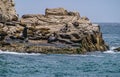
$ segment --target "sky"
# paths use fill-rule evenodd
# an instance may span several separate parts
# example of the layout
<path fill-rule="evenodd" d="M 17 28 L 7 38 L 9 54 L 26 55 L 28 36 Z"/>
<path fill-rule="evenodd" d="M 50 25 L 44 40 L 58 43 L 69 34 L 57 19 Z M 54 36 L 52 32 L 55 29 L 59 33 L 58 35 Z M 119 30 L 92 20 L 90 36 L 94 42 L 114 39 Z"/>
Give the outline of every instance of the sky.
<path fill-rule="evenodd" d="M 120 23 L 120 0 L 14 0 L 16 5 L 15 6 L 17 13 L 18 14 L 21 16 L 24 14 L 44 14 L 46 8 L 55 8 L 62 7 L 68 10 L 69 11 L 78 11 L 80 14 L 80 16 L 86 16 L 93 22 L 105 22 Z"/>

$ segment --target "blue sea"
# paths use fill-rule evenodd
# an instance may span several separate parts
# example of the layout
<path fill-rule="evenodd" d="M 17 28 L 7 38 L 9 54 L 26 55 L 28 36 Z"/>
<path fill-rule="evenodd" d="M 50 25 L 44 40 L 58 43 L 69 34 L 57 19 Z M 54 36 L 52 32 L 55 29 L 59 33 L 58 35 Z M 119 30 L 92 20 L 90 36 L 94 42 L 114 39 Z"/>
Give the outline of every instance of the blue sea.
<path fill-rule="evenodd" d="M 101 27 L 101 30 L 103 34 L 103 38 L 105 39 L 106 43 L 110 45 L 110 50 L 108 51 L 102 52 L 104 53 L 97 51 L 99 52 L 88 53 L 84 55 L 74 55 L 63 54 L 65 55 L 59 54 L 48 54 L 50 55 L 42 54 L 36 54 L 32 53 L 32 54 L 23 53 L 7 52 L 8 51 L 4 52 L 0 51 L 0 77 L 120 77 L 120 53 L 118 52 L 114 52 L 113 49 L 120 46 L 120 24 L 118 23 L 99 23 Z"/>

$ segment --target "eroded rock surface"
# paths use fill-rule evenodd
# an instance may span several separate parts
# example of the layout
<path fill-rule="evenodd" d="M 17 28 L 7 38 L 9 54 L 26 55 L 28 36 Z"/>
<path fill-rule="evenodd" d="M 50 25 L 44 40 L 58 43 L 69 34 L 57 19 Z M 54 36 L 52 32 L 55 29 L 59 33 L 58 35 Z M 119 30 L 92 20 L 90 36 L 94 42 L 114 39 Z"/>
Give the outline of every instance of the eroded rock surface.
<path fill-rule="evenodd" d="M 86 17 L 81 17 L 79 13 L 80 12 L 76 12 L 68 11 L 63 8 L 56 8 L 50 9 L 52 8 L 47 8 L 45 11 L 45 15 L 39 14 L 29 14 L 23 15 L 21 18 L 20 17 L 18 22 L 17 18 L 18 18 L 14 8 L 14 5 L 13 0 L 0 0 L 1 5 L 0 6 L 1 10 L 0 11 L 0 16 L 1 14 L 0 21 L 1 21 L 0 26 L 1 30 L 0 31 L 0 38 L 1 44 L 0 49 L 4 50 L 8 50 L 20 52 L 25 52 L 32 53 L 30 52 L 41 53 L 61 53 L 76 54 L 89 52 L 94 51 L 103 51 L 108 50 L 108 46 L 105 43 L 102 37 L 102 33 L 100 31 L 100 26 L 97 24 L 92 24 L 88 18 Z M 25 43 L 24 44 L 24 40 L 21 38 L 21 34 L 24 28 L 24 26 L 27 26 L 28 28 L 28 36 L 29 42 Z M 8 6 L 4 6 L 9 4 L 9 8 L 7 9 Z M 3 19 L 5 20 L 4 22 L 3 24 Z M 2 42 L 4 42 L 3 46 L 2 43 Z"/>
<path fill-rule="evenodd" d="M 15 0 L 0 0 L 0 20 L 1 22 L 12 21 L 16 21 L 18 18 L 17 13 L 16 15 L 16 11 L 14 7 L 15 6 L 14 1 Z"/>

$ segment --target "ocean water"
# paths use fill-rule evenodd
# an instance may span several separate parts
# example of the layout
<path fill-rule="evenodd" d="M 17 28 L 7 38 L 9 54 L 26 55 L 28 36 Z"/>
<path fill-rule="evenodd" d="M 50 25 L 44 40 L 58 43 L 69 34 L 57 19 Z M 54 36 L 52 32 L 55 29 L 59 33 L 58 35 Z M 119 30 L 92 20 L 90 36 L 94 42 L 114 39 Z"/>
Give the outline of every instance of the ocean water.
<path fill-rule="evenodd" d="M 119 52 L 115 52 L 112 50 L 116 47 L 119 47 L 120 45 L 120 24 L 112 23 L 100 23 L 101 27 L 101 30 L 103 34 L 103 37 L 105 40 L 110 46 L 110 50 L 103 53 L 99 52 L 88 53 L 84 55 L 73 55 L 63 54 L 65 55 L 57 54 L 52 54 L 48 55 L 44 54 L 36 54 L 32 53 L 32 54 L 23 53 L 7 52 L 9 51 L 4 52 L 0 51 L 0 77 L 120 77 L 120 54 Z"/>

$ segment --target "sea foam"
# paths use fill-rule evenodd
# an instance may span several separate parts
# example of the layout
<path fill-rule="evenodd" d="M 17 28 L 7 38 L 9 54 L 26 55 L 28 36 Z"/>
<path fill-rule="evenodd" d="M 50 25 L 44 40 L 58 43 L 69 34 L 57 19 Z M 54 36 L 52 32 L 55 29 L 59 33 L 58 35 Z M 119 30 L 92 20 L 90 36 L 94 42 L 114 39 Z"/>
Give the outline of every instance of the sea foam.
<path fill-rule="evenodd" d="M 104 53 L 108 53 L 113 54 L 120 53 L 120 52 L 115 52 L 114 49 L 118 48 L 116 47 L 111 47 L 110 50 L 104 52 Z"/>
<path fill-rule="evenodd" d="M 42 55 L 39 53 L 21 53 L 17 52 L 5 51 L 0 50 L 0 54 L 7 54 L 20 55 Z"/>
<path fill-rule="evenodd" d="M 103 52 L 106 53 L 114 54 L 117 53 L 112 50 L 108 50 L 108 51 Z"/>

